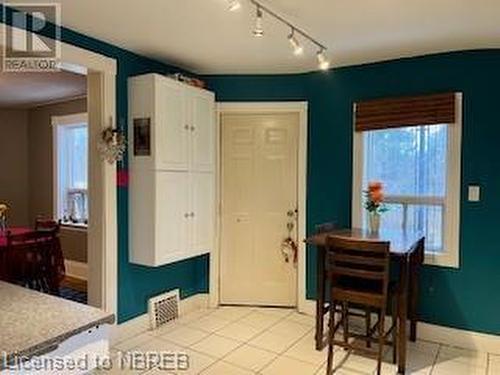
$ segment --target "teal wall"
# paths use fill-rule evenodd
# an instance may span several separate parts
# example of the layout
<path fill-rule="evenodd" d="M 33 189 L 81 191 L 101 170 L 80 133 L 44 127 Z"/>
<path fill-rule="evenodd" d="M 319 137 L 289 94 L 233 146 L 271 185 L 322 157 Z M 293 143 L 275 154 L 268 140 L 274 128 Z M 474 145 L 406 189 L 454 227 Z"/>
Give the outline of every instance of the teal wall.
<path fill-rule="evenodd" d="M 118 321 L 122 322 L 147 311 L 147 299 L 164 291 L 176 288 L 181 288 L 181 298 L 208 291 L 208 257 L 204 256 L 158 268 L 151 268 L 134 265 L 128 262 L 128 186 L 117 187 L 118 202 Z M 116 59 L 118 67 L 116 93 L 117 102 L 116 117 L 120 126 L 126 131 L 128 107 L 127 92 L 127 79 L 131 76 L 150 72 L 167 73 L 182 71 L 178 68 L 150 59 L 146 58 L 104 42 L 62 27 L 61 34 L 61 41 Z M 0 3 L 0 23 L 4 11 L 9 10 Z M 127 168 L 126 163 L 121 163 L 118 168 L 123 171 Z"/>
<path fill-rule="evenodd" d="M 500 245 L 495 232 L 500 223 L 500 158 L 497 154 L 497 146 L 500 133 L 496 110 L 500 98 L 497 93 L 500 86 L 500 50 L 451 53 L 338 69 L 327 72 L 293 75 L 265 76 L 214 76 L 206 77 L 220 101 L 248 101 L 307 100 L 309 104 L 308 205 L 307 220 L 309 233 L 315 224 L 335 219 L 342 225 L 350 224 L 352 121 L 352 103 L 357 100 L 377 97 L 447 91 L 451 90 L 464 92 L 463 163 L 461 217 L 461 269 L 453 270 L 436 267 L 426 267 L 421 280 L 422 285 L 420 311 L 423 320 L 443 325 L 492 333 L 500 333 Z M 123 322 L 146 311 L 146 301 L 151 296 L 176 287 L 180 287 L 182 297 L 208 291 L 208 257 L 204 256 L 160 268 L 150 268 L 132 265 L 128 261 L 128 187 L 118 187 L 119 249 L 119 321 Z M 117 118 L 123 128 L 127 122 L 127 77 L 148 72 L 168 73 L 179 69 L 137 55 L 128 51 L 67 29 L 62 29 L 62 41 L 117 59 L 118 64 L 117 89 Z M 315 297 L 314 271 L 315 251 L 310 247 L 307 257 L 307 298 Z M 466 185 L 479 183 L 483 188 L 481 203 L 465 202 Z M 0 5 L 0 19 L 4 8 Z M 126 169 L 126 165 L 120 165 L 119 169 Z"/>
<path fill-rule="evenodd" d="M 308 100 L 309 109 L 307 226 L 310 234 L 316 224 L 334 219 L 342 225 L 349 225 L 351 218 L 350 210 L 352 178 L 352 103 L 364 99 L 400 95 L 452 91 L 464 92 L 464 117 L 463 130 L 460 270 L 426 266 L 421 278 L 420 315 L 424 321 L 441 325 L 496 334 L 500 334 L 500 240 L 496 231 L 500 225 L 500 157 L 498 153 L 500 130 L 498 115 L 500 76 L 500 50 L 487 50 L 441 54 L 337 69 L 331 71 L 297 75 L 273 76 L 206 76 L 210 86 L 216 93 L 218 101 Z M 307 297 L 315 298 L 315 248 L 309 248 L 307 258 Z M 466 188 L 468 184 L 481 184 L 483 198 L 479 204 L 466 202 Z"/>

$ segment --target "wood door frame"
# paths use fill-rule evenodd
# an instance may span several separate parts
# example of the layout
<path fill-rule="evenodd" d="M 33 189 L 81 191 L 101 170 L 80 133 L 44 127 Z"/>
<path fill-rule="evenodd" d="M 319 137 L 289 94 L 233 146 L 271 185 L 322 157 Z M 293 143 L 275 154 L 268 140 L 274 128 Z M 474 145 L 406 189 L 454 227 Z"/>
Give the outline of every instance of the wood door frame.
<path fill-rule="evenodd" d="M 216 226 L 216 232 L 214 249 L 210 257 L 209 303 L 210 307 L 217 307 L 220 302 L 220 288 L 221 230 L 221 172 L 222 166 L 221 149 L 221 115 L 229 113 L 248 114 L 271 113 L 299 113 L 298 163 L 298 183 L 297 187 L 298 199 L 298 253 L 297 276 L 297 307 L 300 312 L 308 312 L 308 306 L 306 298 L 306 246 L 302 239 L 306 238 L 306 231 L 307 177 L 308 101 L 299 102 L 216 102 L 216 137 L 217 141 L 216 150 L 216 195 L 217 199 L 216 210 L 217 215 Z"/>
<path fill-rule="evenodd" d="M 110 164 L 101 158 L 98 145 L 99 139 L 102 129 L 116 123 L 116 86 L 117 60 L 106 56 L 60 41 L 60 68 L 64 70 L 87 75 L 87 112 L 89 116 L 89 210 L 91 214 L 89 218 L 88 235 L 88 269 L 89 273 L 88 288 L 88 299 L 89 304 L 115 314 L 118 312 L 118 271 L 118 254 L 117 243 L 118 239 L 117 220 L 117 192 L 116 163 Z M 0 42 L 4 34 L 10 26 L 0 22 Z M 95 93 L 91 98 L 89 92 Z M 27 34 L 34 34 L 28 31 Z"/>

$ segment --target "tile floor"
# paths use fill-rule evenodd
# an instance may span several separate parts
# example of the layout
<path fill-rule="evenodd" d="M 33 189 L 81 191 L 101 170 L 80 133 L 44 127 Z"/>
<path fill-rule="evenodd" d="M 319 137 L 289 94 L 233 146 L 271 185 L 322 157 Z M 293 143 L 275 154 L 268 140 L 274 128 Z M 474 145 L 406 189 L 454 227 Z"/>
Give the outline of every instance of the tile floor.
<path fill-rule="evenodd" d="M 156 368 L 141 371 L 114 367 L 111 371 L 96 371 L 96 373 L 165 374 L 174 375 L 191 374 L 214 375 L 302 375 L 325 374 L 326 350 L 318 353 L 314 348 L 314 320 L 311 316 L 302 315 L 292 310 L 271 308 L 223 307 L 218 309 L 197 311 L 184 316 L 175 323 L 165 326 L 158 330 L 142 332 L 138 329 L 120 332 L 115 344 L 111 350 L 112 359 L 116 360 L 120 352 L 160 350 L 187 353 L 190 363 L 188 370 L 170 372 Z M 409 344 L 408 373 L 423 375 L 489 375 L 500 374 L 500 356 L 441 345 L 437 343 L 420 341 Z M 336 364 L 340 365 L 335 374 L 374 374 L 376 366 L 375 360 L 352 354 L 348 356 L 340 348 L 335 354 Z M 383 364 L 383 374 L 396 374 L 396 367 L 389 362 Z M 388 351 L 387 358 L 391 356 Z"/>

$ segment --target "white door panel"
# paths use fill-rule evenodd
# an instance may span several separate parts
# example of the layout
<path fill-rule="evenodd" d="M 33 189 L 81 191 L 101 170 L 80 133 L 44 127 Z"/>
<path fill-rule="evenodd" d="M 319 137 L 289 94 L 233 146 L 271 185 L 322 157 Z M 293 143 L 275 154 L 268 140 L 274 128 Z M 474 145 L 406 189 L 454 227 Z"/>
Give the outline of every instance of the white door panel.
<path fill-rule="evenodd" d="M 191 224 L 191 236 L 190 247 L 195 255 L 207 252 L 213 247 L 213 234 L 215 230 L 214 216 L 215 208 L 214 174 L 210 173 L 191 173 L 191 201 L 192 203 L 190 216 Z"/>
<path fill-rule="evenodd" d="M 157 255 L 159 259 L 157 263 L 162 264 L 168 263 L 176 260 L 185 257 L 188 246 L 189 210 L 188 198 L 189 180 L 188 174 L 183 172 L 166 172 L 162 171 L 156 173 L 156 220 L 155 220 L 158 251 Z"/>
<path fill-rule="evenodd" d="M 187 105 L 185 88 L 167 81 L 158 81 L 159 87 L 158 111 L 159 115 L 157 121 L 163 122 L 156 127 L 158 134 L 156 138 L 157 156 L 157 168 L 167 170 L 188 170 L 189 149 L 188 144 L 189 130 L 186 112 Z"/>
<path fill-rule="evenodd" d="M 287 212 L 297 208 L 297 161 L 299 118 L 298 114 L 227 114 L 222 116 L 222 183 L 221 280 L 221 303 L 290 306 L 296 305 L 296 269 L 291 258 L 287 264 L 281 250 L 281 243 L 287 236 Z M 291 236 L 296 237 L 295 228 Z"/>
<path fill-rule="evenodd" d="M 192 118 L 190 128 L 192 134 L 191 163 L 192 170 L 210 172 L 214 171 L 215 141 L 215 136 L 214 99 L 212 95 L 207 93 L 196 91 L 190 98 L 191 114 Z"/>

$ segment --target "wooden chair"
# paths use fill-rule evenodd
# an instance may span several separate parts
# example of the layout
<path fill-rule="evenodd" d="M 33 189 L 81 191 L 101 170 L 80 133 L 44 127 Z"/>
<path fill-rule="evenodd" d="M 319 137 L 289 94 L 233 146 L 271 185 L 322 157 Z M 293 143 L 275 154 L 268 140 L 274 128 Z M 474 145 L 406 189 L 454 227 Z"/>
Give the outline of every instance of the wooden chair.
<path fill-rule="evenodd" d="M 41 217 L 37 217 L 35 221 L 35 230 L 40 232 L 47 231 L 54 231 L 55 233 L 59 233 L 60 229 L 60 221 L 57 221 L 52 219 L 48 219 Z"/>
<path fill-rule="evenodd" d="M 380 374 L 383 351 L 385 345 L 392 344 L 394 348 L 393 362 L 396 361 L 396 331 L 395 318 L 390 329 L 385 332 L 385 323 L 387 304 L 391 297 L 393 317 L 397 316 L 396 312 L 397 302 L 395 286 L 390 283 L 390 242 L 352 240 L 331 236 L 327 238 L 328 256 L 328 278 L 330 282 L 330 299 L 336 303 L 330 305 L 330 315 L 328 345 L 327 375 L 332 374 L 333 360 L 333 346 L 338 345 L 348 349 L 377 355 L 377 374 Z M 366 318 L 366 334 L 350 333 L 349 326 L 350 307 L 361 309 L 365 311 L 366 316 L 370 316 L 372 311 L 376 311 L 378 315 L 378 322 L 372 328 L 369 318 Z M 343 340 L 337 340 L 334 336 L 341 325 L 343 329 Z M 341 319 L 336 322 L 335 305 L 341 305 Z M 352 338 L 366 342 L 367 346 L 357 346 L 348 339 Z M 370 342 L 378 342 L 378 351 L 370 350 Z M 387 340 L 392 333 L 392 341 Z"/>
<path fill-rule="evenodd" d="M 331 232 L 337 228 L 337 225 L 333 222 L 326 222 L 315 226 L 315 233 L 318 234 Z M 323 307 L 322 314 L 323 318 L 329 311 L 329 303 L 327 303 Z M 324 277 L 325 283 L 326 284 L 327 281 L 328 263 L 325 259 L 325 273 Z M 325 333 L 321 332 L 322 336 Z M 326 290 L 326 286 L 325 285 L 325 290 Z M 325 297 L 324 300 L 326 300 Z"/>
<path fill-rule="evenodd" d="M 58 261 L 59 238 L 57 236 L 56 229 L 42 231 L 34 231 L 23 234 L 13 235 L 7 232 L 7 246 L 5 256 L 6 263 L 8 268 L 7 280 L 20 285 L 43 292 L 47 292 L 53 294 L 58 294 L 60 278 L 59 271 L 57 267 Z"/>

